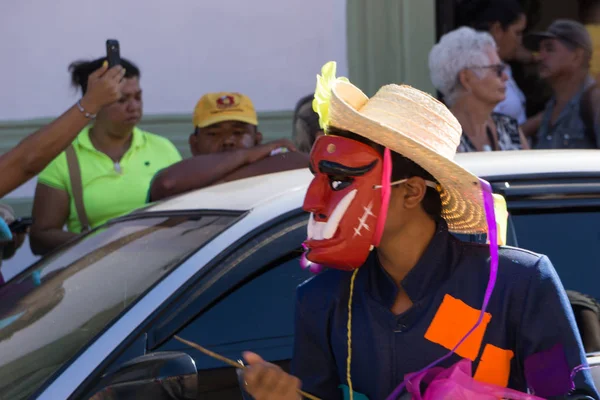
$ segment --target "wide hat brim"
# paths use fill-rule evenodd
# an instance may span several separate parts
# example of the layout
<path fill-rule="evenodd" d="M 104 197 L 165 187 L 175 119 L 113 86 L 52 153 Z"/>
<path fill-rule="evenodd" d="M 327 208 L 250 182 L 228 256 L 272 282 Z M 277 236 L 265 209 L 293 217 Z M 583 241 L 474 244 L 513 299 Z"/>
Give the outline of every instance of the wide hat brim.
<path fill-rule="evenodd" d="M 476 176 L 453 161 L 462 131 L 459 123 L 445 106 L 436 99 L 425 93 L 406 85 L 388 85 L 383 87 L 370 99 L 359 89 L 350 83 L 338 80 L 333 86 L 329 112 L 330 116 L 329 125 L 336 128 L 353 132 L 406 157 L 418 164 L 432 175 L 441 186 L 442 216 L 447 222 L 449 230 L 456 233 L 473 234 L 488 232 L 481 185 Z"/>
<path fill-rule="evenodd" d="M 541 41 L 548 39 L 558 39 L 557 35 L 550 32 L 534 32 L 526 35 L 523 39 L 523 44 L 526 49 L 533 51 L 538 51 L 540 46 Z"/>

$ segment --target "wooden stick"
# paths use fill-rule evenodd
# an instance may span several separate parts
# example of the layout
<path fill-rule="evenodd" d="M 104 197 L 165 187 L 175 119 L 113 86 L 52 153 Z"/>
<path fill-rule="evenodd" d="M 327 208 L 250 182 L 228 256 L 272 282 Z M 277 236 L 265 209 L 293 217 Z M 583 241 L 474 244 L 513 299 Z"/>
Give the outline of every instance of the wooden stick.
<path fill-rule="evenodd" d="M 177 336 L 174 336 L 175 339 L 189 346 L 194 348 L 211 357 L 221 361 L 235 368 L 242 369 L 245 367 L 241 364 L 229 359 L 211 351 L 195 343 L 188 341 Z"/>
<path fill-rule="evenodd" d="M 240 362 L 236 362 L 211 351 L 193 342 L 183 339 L 176 335 L 175 334 L 174 338 L 179 341 L 201 352 L 206 355 L 216 359 L 225 363 L 235 368 L 240 369 L 244 369 L 247 367 Z M 298 389 L 297 393 L 309 399 L 314 400 L 322 400 L 317 397 Z"/>

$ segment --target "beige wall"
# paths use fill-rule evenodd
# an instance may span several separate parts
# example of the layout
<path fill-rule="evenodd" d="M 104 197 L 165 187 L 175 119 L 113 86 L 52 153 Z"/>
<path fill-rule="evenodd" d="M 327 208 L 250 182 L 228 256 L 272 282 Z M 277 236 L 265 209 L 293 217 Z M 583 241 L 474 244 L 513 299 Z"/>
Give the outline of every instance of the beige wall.
<path fill-rule="evenodd" d="M 331 59 L 338 60 L 340 71 L 346 73 L 345 0 L 306 0 L 289 2 L 274 0 L 238 0 L 216 1 L 194 0 L 103 0 L 99 2 L 72 0 L 49 1 L 45 0 L 5 1 L 0 10 L 0 52 L 3 56 L 0 68 L 0 121 L 56 116 L 72 104 L 80 95 L 70 88 L 67 67 L 73 60 L 101 57 L 105 52 L 105 39 L 112 38 L 120 39 L 122 55 L 135 61 L 142 70 L 142 82 L 146 114 L 189 114 L 202 93 L 213 91 L 238 91 L 250 95 L 259 111 L 291 110 L 299 98 L 314 90 L 315 76 L 323 64 Z"/>

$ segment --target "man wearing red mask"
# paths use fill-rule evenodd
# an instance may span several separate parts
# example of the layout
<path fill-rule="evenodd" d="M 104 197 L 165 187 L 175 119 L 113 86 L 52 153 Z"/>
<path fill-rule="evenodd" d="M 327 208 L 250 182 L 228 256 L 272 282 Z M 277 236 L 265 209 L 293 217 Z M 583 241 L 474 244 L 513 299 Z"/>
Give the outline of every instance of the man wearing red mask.
<path fill-rule="evenodd" d="M 291 376 L 252 353 L 243 354 L 249 366 L 243 373 L 247 391 L 257 400 L 298 399 L 298 388 L 322 399 L 395 399 L 401 396 L 420 396 L 420 382 L 430 383 L 424 398 L 483 398 L 540 399 L 525 392 L 552 399 L 599 399 L 586 365 L 585 357 L 566 295 L 548 257 L 518 249 L 501 247 L 504 225 L 496 209 L 489 185 L 452 161 L 461 136 L 461 126 L 447 108 L 427 94 L 407 86 L 385 85 L 371 100 L 346 80 L 334 78 L 331 65 L 326 65 L 318 82 L 315 105 L 325 123 L 327 135 L 314 142 L 310 164 L 314 177 L 306 195 L 304 209 L 311 213 L 306 244 L 308 260 L 330 268 L 297 288 L 295 344 Z M 488 233 L 489 245 L 470 244 L 459 240 L 449 233 Z"/>

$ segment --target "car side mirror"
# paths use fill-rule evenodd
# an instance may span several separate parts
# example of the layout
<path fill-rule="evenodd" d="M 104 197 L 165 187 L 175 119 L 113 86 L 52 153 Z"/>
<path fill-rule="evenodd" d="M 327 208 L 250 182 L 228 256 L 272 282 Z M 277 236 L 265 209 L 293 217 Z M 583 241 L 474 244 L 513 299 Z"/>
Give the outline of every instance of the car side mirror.
<path fill-rule="evenodd" d="M 159 400 L 196 400 L 198 391 L 197 370 L 194 360 L 188 354 L 181 352 L 155 352 L 135 358 L 121 365 L 114 371 L 104 376 L 98 386 L 100 389 L 89 400 L 119 400 L 145 398 Z"/>

